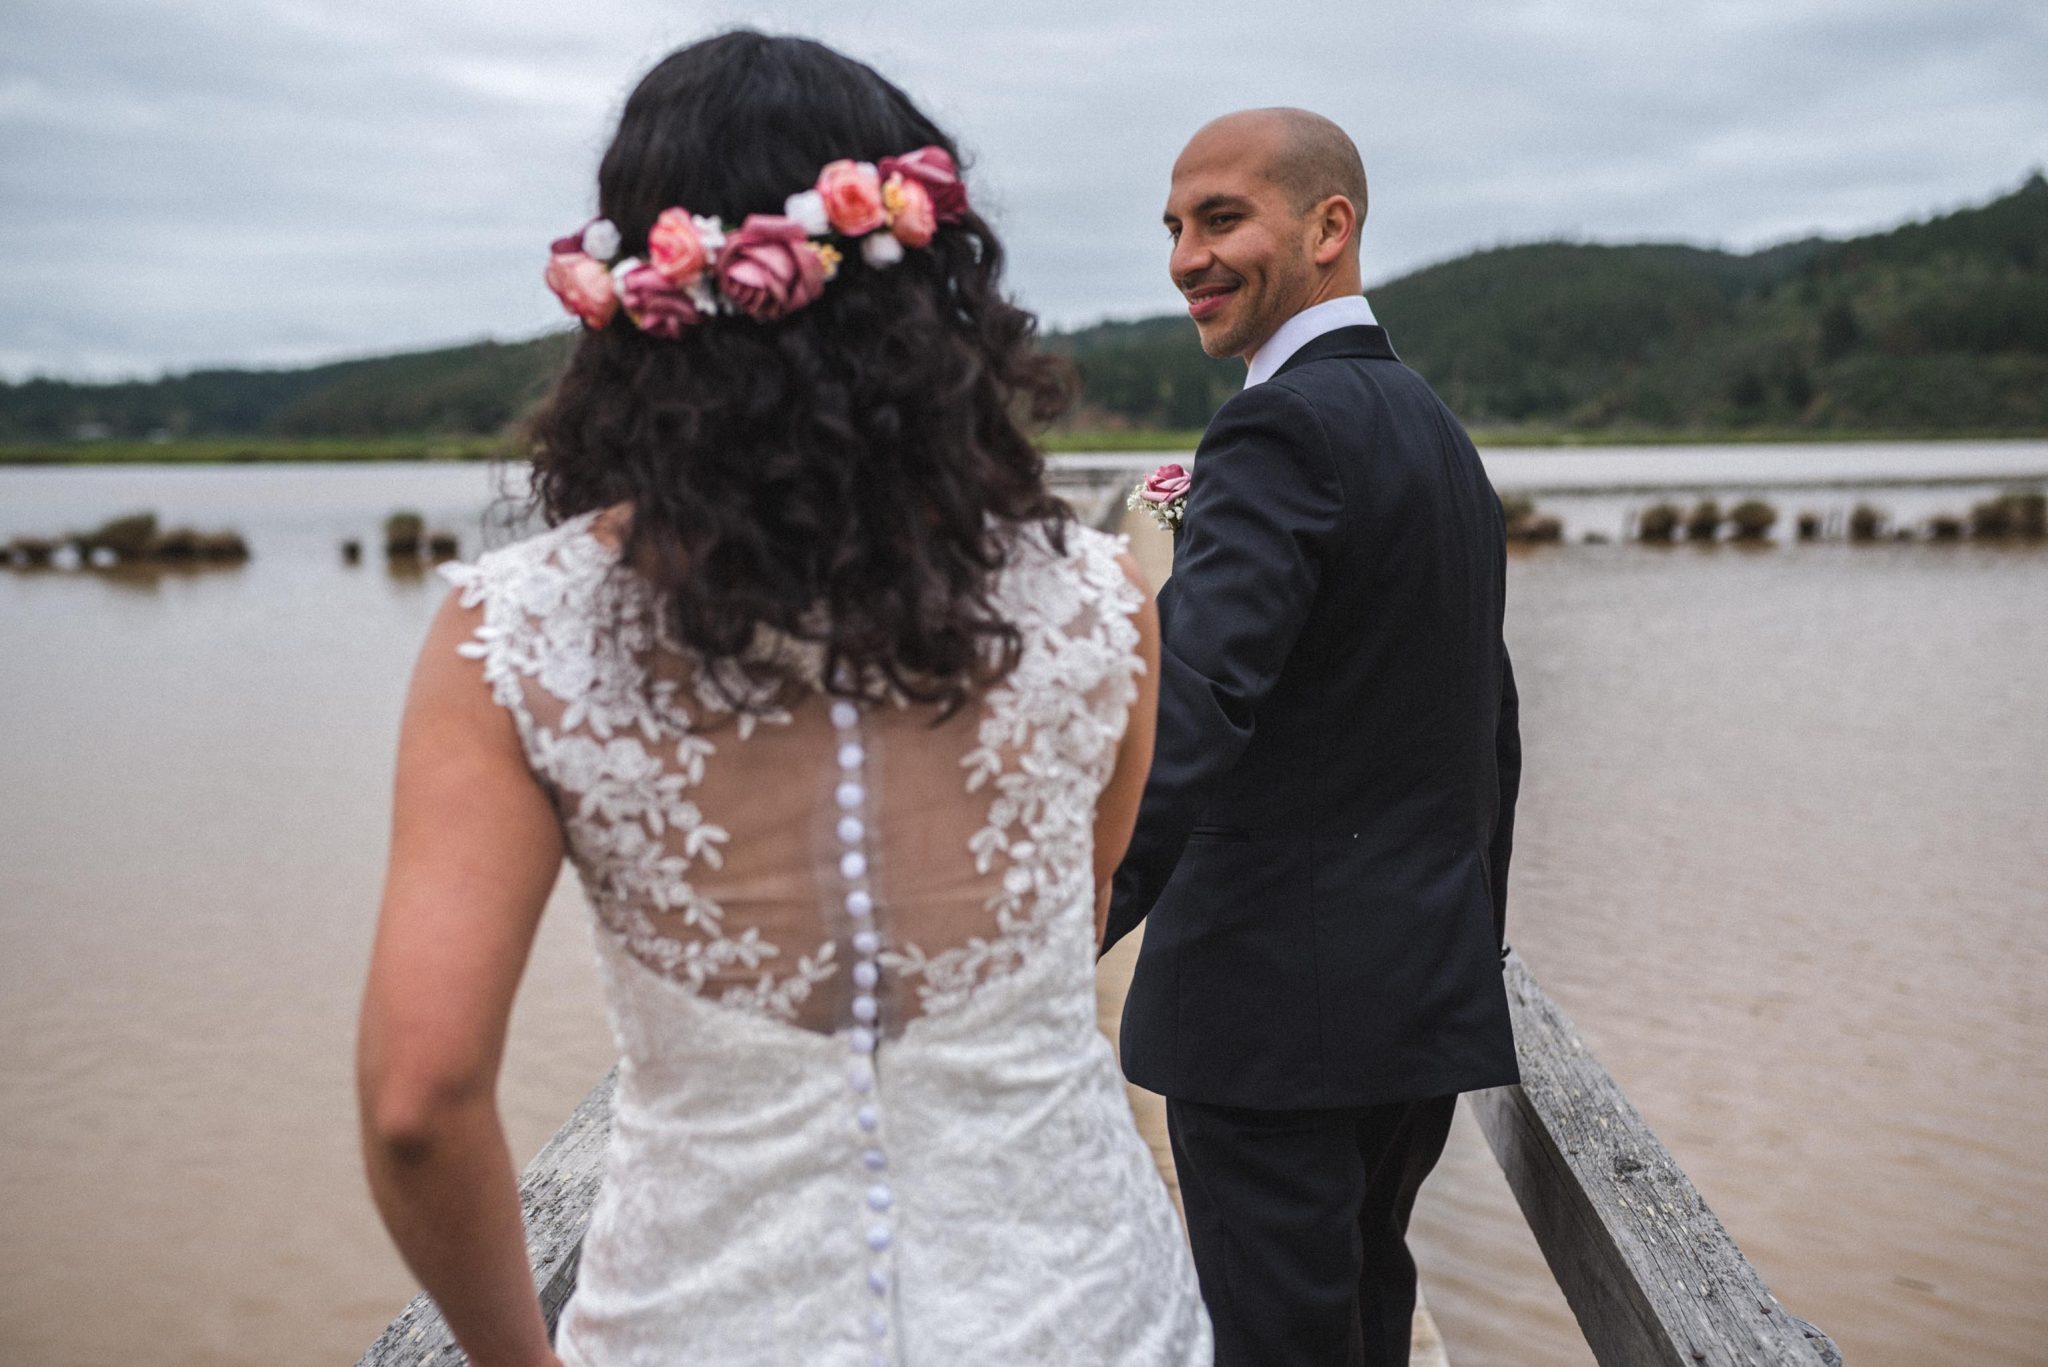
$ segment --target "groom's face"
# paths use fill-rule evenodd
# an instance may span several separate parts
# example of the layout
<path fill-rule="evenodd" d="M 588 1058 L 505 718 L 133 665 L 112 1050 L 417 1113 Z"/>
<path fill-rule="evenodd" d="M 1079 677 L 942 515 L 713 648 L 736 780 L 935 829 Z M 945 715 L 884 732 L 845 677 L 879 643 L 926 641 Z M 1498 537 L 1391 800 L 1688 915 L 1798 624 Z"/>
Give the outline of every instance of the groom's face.
<path fill-rule="evenodd" d="M 1213 357 L 1249 357 L 1293 314 L 1308 304 L 1316 288 L 1310 216 L 1295 211 L 1285 190 L 1268 173 L 1280 151 L 1269 129 L 1222 120 L 1196 134 L 1175 164 L 1164 219 L 1173 243 L 1169 272 L 1185 298 L 1205 352 Z"/>

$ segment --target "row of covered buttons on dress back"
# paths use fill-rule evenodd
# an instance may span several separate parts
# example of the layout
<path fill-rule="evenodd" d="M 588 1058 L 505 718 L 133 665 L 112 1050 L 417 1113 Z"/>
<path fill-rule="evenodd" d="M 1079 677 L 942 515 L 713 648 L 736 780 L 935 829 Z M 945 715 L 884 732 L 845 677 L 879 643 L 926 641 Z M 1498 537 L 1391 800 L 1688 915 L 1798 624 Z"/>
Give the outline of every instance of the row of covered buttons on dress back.
<path fill-rule="evenodd" d="M 837 739 L 836 828 L 840 851 L 838 868 L 844 888 L 844 907 L 852 926 L 852 1025 L 847 1035 L 853 1058 L 848 1070 L 865 1184 L 864 1239 L 869 1255 L 866 1282 L 872 1303 L 862 1328 L 874 1343 L 873 1367 L 889 1367 L 892 1226 L 888 1217 L 895 1198 L 887 1180 L 888 1160 L 883 1138 L 874 1059 L 880 1031 L 880 933 L 877 924 L 869 854 L 867 756 L 861 733 L 859 707 L 844 699 L 833 701 L 830 712 Z"/>

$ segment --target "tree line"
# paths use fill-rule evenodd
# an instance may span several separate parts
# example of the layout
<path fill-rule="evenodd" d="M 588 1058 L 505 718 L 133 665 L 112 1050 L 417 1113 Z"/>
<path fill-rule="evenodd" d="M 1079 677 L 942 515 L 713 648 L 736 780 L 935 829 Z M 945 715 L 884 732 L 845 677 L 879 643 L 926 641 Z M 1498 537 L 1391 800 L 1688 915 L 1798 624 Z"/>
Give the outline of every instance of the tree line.
<path fill-rule="evenodd" d="M 1682 245 L 1543 242 L 1478 251 L 1374 287 L 1367 293 L 1395 346 L 1469 425 L 1575 433 L 1797 431 L 2048 432 L 2048 180 L 2037 172 L 2011 193 L 1974 207 L 1849 240 L 1810 239 L 1743 254 Z M 0 385 L 0 441 L 223 436 L 330 437 L 500 433 L 528 410 L 562 367 L 574 335 L 556 332 L 521 343 L 489 342 L 287 370 L 212 369 L 147 381 L 95 385 L 42 378 Z M 1185 317 L 1172 315 L 1050 334 L 1045 345 L 1072 358 L 1081 378 L 1080 402 L 1065 423 L 1090 430 L 1199 428 L 1242 381 L 1242 365 L 1204 356 Z"/>

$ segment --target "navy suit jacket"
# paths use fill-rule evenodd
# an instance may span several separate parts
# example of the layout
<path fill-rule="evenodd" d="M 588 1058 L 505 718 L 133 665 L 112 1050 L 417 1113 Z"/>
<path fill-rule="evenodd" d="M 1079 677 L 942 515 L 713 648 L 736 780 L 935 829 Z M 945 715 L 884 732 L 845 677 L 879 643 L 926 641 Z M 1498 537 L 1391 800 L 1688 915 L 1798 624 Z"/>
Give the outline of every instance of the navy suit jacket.
<path fill-rule="evenodd" d="M 1505 557 L 1502 509 L 1468 436 L 1425 381 L 1398 360 L 1380 327 L 1348 326 L 1312 339 L 1270 379 L 1227 400 L 1199 445 L 1171 577 L 1158 595 L 1163 638 L 1158 742 L 1133 841 L 1115 877 L 1105 946 L 1149 920 L 1124 1011 L 1120 1047 L 1127 1077 L 1150 1090 L 1187 1101 L 1277 1109 L 1375 1105 L 1511 1083 L 1519 1077 L 1501 970 L 1509 857 L 1520 766 L 1517 696 L 1502 632 Z"/>

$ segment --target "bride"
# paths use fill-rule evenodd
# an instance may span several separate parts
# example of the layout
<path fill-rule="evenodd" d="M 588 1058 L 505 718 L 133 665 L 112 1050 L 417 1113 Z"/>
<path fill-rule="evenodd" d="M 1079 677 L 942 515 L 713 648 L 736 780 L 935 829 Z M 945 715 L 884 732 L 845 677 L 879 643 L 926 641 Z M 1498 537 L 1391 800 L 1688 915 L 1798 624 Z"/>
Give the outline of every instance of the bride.
<path fill-rule="evenodd" d="M 1001 244 L 970 204 L 946 135 L 871 69 L 810 42 L 736 31 L 675 52 L 630 97 L 598 175 L 599 218 L 552 246 L 546 280 L 584 326 L 571 363 L 533 424 L 536 497 L 552 529 L 460 568 L 417 664 L 401 737 L 390 870 L 361 1020 L 359 1067 L 366 1167 L 390 1232 L 475 1364 L 1207 1364 L 1210 1334 L 1178 1223 L 1095 1021 L 1093 969 L 1107 879 L 1127 843 L 1151 749 L 1158 631 L 1142 578 L 1118 542 L 1074 522 L 1017 422 L 1058 411 L 1062 373 L 1031 348 L 1032 320 L 1000 295 Z M 541 910 L 565 853 L 581 875 L 621 1064 L 613 1136 L 574 1291 L 551 1347 L 526 1263 L 515 1179 L 493 1099 L 507 1018 Z"/>

